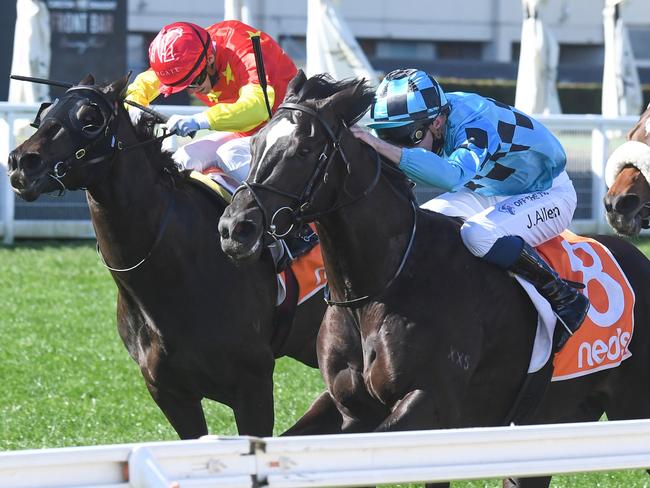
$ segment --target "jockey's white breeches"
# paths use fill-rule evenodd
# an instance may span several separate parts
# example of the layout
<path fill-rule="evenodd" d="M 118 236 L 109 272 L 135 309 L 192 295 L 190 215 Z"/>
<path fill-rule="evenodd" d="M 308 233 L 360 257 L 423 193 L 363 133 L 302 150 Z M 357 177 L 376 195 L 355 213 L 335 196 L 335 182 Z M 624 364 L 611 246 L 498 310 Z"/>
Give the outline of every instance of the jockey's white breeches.
<path fill-rule="evenodd" d="M 423 204 L 423 208 L 450 216 L 461 217 L 467 219 L 461 228 L 461 238 L 466 246 L 474 256 L 482 257 L 489 251 L 496 240 L 504 236 L 515 235 L 519 236 L 531 246 L 537 246 L 566 230 L 572 219 L 577 203 L 576 191 L 565 170 L 554 179 L 552 187 L 548 190 L 511 196 L 483 196 L 465 188 L 456 192 L 445 193 Z"/>
<path fill-rule="evenodd" d="M 216 170 L 224 174 L 227 180 L 231 180 L 237 187 L 248 175 L 251 160 L 250 137 L 242 136 L 236 133 L 229 132 L 211 131 L 209 134 L 195 141 L 190 142 L 178 149 L 173 156 L 175 161 L 186 169 L 192 169 L 203 173 Z M 234 184 L 227 184 L 228 188 Z"/>

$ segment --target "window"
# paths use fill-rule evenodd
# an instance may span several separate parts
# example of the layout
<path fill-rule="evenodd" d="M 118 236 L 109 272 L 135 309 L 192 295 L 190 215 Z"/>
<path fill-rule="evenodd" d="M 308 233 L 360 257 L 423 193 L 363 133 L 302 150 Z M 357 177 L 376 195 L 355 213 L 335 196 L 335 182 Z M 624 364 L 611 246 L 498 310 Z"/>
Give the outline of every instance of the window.
<path fill-rule="evenodd" d="M 559 64 L 572 64 L 591 65 L 602 66 L 604 61 L 604 45 L 588 44 L 561 44 L 560 49 Z"/>
<path fill-rule="evenodd" d="M 483 44 L 479 42 L 456 42 L 451 41 L 447 42 L 436 42 L 437 59 L 467 60 L 470 59 L 479 60 L 483 58 Z"/>
<path fill-rule="evenodd" d="M 632 26 L 628 24 L 628 30 L 632 51 L 638 66 L 643 67 L 650 67 L 650 51 L 648 48 L 650 45 L 650 25 L 644 26 Z"/>
<path fill-rule="evenodd" d="M 305 68 L 306 66 L 307 55 L 306 50 L 306 37 L 302 36 L 279 36 L 279 43 L 282 48 L 296 64 L 300 68 Z"/>
<path fill-rule="evenodd" d="M 511 45 L 511 61 L 517 63 L 519 62 L 521 45 L 520 42 L 513 42 Z"/>
<path fill-rule="evenodd" d="M 376 42 L 376 51 L 375 55 L 377 58 L 394 59 L 410 59 L 429 60 L 435 58 L 435 43 L 426 41 L 387 41 L 381 40 Z"/>

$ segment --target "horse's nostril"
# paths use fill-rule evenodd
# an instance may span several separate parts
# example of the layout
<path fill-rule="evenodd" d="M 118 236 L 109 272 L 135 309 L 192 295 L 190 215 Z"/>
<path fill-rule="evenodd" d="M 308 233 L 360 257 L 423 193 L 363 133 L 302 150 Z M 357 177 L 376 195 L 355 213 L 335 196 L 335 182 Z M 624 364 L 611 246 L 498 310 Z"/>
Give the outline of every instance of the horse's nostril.
<path fill-rule="evenodd" d="M 41 166 L 43 162 L 38 154 L 28 153 L 23 155 L 19 158 L 17 163 L 18 167 L 22 169 L 26 173 L 32 173 L 38 170 Z"/>
<path fill-rule="evenodd" d="M 234 228 L 232 232 L 232 237 L 237 240 L 241 242 L 245 242 L 251 238 L 255 235 L 256 228 L 254 223 L 248 220 L 244 220 L 237 223 Z"/>
<path fill-rule="evenodd" d="M 613 209 L 620 213 L 625 214 L 637 211 L 640 205 L 641 201 L 637 195 L 633 194 L 629 194 L 618 197 L 613 203 Z"/>
<path fill-rule="evenodd" d="M 225 240 L 229 239 L 230 235 L 229 229 L 227 225 L 223 224 L 223 222 L 219 222 L 218 228 L 220 235 L 221 239 Z"/>
<path fill-rule="evenodd" d="M 605 201 L 604 204 L 606 212 L 610 212 L 614 209 L 609 201 Z"/>

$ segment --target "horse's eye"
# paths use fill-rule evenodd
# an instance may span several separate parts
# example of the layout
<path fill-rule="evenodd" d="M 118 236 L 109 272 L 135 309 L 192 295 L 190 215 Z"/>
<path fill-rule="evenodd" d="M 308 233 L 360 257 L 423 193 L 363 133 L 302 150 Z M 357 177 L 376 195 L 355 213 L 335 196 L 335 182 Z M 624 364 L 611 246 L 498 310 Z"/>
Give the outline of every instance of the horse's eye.
<path fill-rule="evenodd" d="M 298 153 L 302 156 L 306 156 L 310 155 L 312 151 L 310 148 L 306 147 L 303 147 L 299 149 Z"/>

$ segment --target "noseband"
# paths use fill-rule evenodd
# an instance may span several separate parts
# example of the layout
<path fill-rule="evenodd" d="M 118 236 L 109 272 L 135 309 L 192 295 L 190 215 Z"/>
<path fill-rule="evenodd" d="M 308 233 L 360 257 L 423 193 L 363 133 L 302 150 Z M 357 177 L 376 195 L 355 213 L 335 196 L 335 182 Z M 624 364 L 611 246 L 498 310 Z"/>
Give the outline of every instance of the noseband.
<path fill-rule="evenodd" d="M 71 95 L 62 101 L 42 104 L 32 126 L 37 128 L 47 120 L 53 119 L 71 133 L 71 137 L 76 147 L 71 153 L 54 164 L 48 176 L 56 181 L 61 187 L 57 196 L 63 196 L 68 189 L 62 179 L 72 170 L 76 170 L 93 165 L 112 161 L 118 151 L 125 151 L 146 144 L 161 140 L 172 135 L 166 132 L 161 136 L 127 146 L 117 139 L 118 109 L 118 102 L 111 103 L 103 92 L 93 85 L 78 85 L 70 88 L 65 93 Z M 101 126 L 82 126 L 79 120 L 74 116 L 73 111 L 84 105 L 89 105 L 97 108 L 103 119 Z"/>
<path fill-rule="evenodd" d="M 381 173 L 381 160 L 379 155 L 375 150 L 376 160 L 376 170 L 374 178 L 368 187 L 360 194 L 354 196 L 346 202 L 336 203 L 330 208 L 320 212 L 306 213 L 312 205 L 312 197 L 320 185 L 327 182 L 330 167 L 338 152 L 346 166 L 349 175 L 351 171 L 350 163 L 341 145 L 341 138 L 347 126 L 342 122 L 336 133 L 322 116 L 316 111 L 303 105 L 295 103 L 283 103 L 277 109 L 293 110 L 305 113 L 316 119 L 326 131 L 329 137 L 329 141 L 324 147 L 318 159 L 318 163 L 307 183 L 299 195 L 285 191 L 263 183 L 251 182 L 244 181 L 240 187 L 236 190 L 233 196 L 243 189 L 248 189 L 253 197 L 262 214 L 264 228 L 268 235 L 275 239 L 279 239 L 286 236 L 300 223 L 312 221 L 316 218 L 352 204 L 368 195 L 377 184 Z M 288 198 L 294 201 L 294 205 L 281 207 L 274 212 L 270 219 L 268 219 L 268 212 L 255 190 L 265 190 Z M 276 221 L 280 215 L 285 212 L 291 217 L 291 225 L 283 232 L 278 232 Z M 345 191 L 349 194 L 344 184 Z"/>

